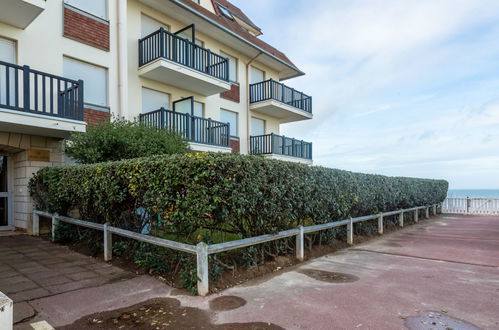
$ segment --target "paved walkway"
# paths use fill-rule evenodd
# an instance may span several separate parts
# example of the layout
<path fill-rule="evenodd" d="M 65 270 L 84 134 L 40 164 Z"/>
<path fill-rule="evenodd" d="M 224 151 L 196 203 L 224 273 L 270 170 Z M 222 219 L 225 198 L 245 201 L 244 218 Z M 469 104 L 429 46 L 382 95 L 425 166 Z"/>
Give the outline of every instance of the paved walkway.
<path fill-rule="evenodd" d="M 229 312 L 217 313 L 217 323 L 262 321 L 273 323 L 287 329 L 402 329 L 406 326 L 412 329 L 499 329 L 499 217 L 472 216 L 439 216 L 358 246 L 310 261 L 296 269 L 264 281 L 258 281 L 224 291 L 222 295 L 235 295 L 248 301 L 244 307 Z M 359 279 L 352 282 L 329 283 L 311 278 L 305 270 L 326 271 L 352 275 Z M 200 304 L 194 299 L 184 299 L 182 303 L 192 305 Z"/>
<path fill-rule="evenodd" d="M 428 329 L 499 329 L 499 217 L 439 216 L 360 245 L 310 261 L 292 269 L 284 270 L 208 297 L 196 297 L 172 295 L 171 288 L 148 276 L 133 277 L 133 275 L 102 262 L 71 252 L 66 248 L 26 236 L 8 238 L 0 237 L 0 272 L 10 275 L 1 278 L 0 291 L 14 290 L 9 296 L 38 312 L 30 321 L 46 320 L 55 327 L 70 324 L 85 315 L 125 307 L 156 297 L 169 297 L 179 300 L 182 305 L 198 308 L 209 313 L 215 324 L 267 322 L 289 329 Z M 225 311 L 213 309 L 213 300 L 225 296 L 235 296 L 246 302 L 242 307 Z M 9 278 L 25 284 L 21 286 L 13 285 Z M 28 328 L 28 323 L 18 324 L 17 329 Z M 54 284 L 59 278 L 67 282 Z"/>
<path fill-rule="evenodd" d="M 35 311 L 29 302 L 34 300 L 80 289 L 95 287 L 132 278 L 134 274 L 87 256 L 70 251 L 67 247 L 54 244 L 44 240 L 26 235 L 14 235 L 12 236 L 0 236 L 0 291 L 9 296 L 14 302 L 14 318 L 16 323 L 33 316 Z"/>

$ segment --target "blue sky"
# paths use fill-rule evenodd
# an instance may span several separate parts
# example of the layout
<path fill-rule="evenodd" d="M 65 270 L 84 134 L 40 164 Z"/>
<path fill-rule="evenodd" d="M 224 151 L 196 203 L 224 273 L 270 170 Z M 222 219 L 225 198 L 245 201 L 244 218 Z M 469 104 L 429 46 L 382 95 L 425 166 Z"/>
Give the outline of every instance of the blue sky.
<path fill-rule="evenodd" d="M 314 97 L 314 120 L 282 125 L 281 130 L 285 135 L 313 142 L 315 164 L 348 170 L 389 175 L 448 179 L 451 188 L 480 188 L 499 189 L 499 0 L 366 0 L 362 1 L 350 0 L 233 0 L 265 33 L 261 38 L 287 54 L 307 75 L 284 82 Z"/>

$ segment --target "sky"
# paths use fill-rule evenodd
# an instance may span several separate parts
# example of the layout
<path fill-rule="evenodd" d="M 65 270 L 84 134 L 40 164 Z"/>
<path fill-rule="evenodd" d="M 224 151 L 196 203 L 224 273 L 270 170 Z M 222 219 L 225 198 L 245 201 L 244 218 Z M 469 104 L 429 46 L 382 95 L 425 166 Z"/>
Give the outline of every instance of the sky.
<path fill-rule="evenodd" d="M 361 172 L 387 175 L 447 179 L 451 189 L 499 189 L 499 0 L 493 0 L 265 0 L 232 0 L 234 4 L 242 9 L 264 33 L 261 38 L 286 54 L 306 75 L 283 82 L 313 97 L 313 120 L 281 125 L 281 134 L 313 142 L 313 164 Z"/>

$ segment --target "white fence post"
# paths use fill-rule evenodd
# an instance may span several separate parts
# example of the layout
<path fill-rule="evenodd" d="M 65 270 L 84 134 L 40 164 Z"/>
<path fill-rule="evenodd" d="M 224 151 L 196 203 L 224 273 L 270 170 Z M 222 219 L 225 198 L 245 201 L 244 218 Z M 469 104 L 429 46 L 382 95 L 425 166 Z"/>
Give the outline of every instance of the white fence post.
<path fill-rule="evenodd" d="M 58 215 L 56 212 L 53 216 L 52 214 L 52 241 L 55 241 L 55 232 L 56 228 L 59 224 Z"/>
<path fill-rule="evenodd" d="M 353 245 L 353 223 L 352 218 L 350 218 L 350 222 L 347 225 L 347 242 L 349 245 Z"/>
<path fill-rule="evenodd" d="M 433 216 L 436 216 L 437 214 L 437 206 L 435 203 L 433 206 Z"/>
<path fill-rule="evenodd" d="M 108 261 L 112 260 L 112 233 L 108 230 L 109 224 L 106 222 L 104 225 L 103 229 L 104 249 L 104 261 Z"/>
<path fill-rule="evenodd" d="M 378 232 L 379 234 L 383 234 L 384 229 L 383 222 L 383 215 L 384 214 L 380 213 L 378 219 Z"/>
<path fill-rule="evenodd" d="M 201 242 L 196 245 L 197 255 L 197 276 L 198 280 L 197 284 L 198 294 L 204 296 L 208 294 L 209 290 L 209 285 L 208 252 L 208 246 L 205 242 Z"/>
<path fill-rule="evenodd" d="M 425 210 L 425 218 L 428 219 L 429 219 L 429 206 L 427 206 Z"/>
<path fill-rule="evenodd" d="M 402 210 L 401 213 L 399 215 L 399 225 L 400 227 L 404 227 L 404 213 Z"/>
<path fill-rule="evenodd" d="M 296 235 L 296 258 L 301 261 L 305 260 L 304 259 L 304 230 L 302 225 L 301 225 L 297 228 L 301 231 Z"/>
<path fill-rule="evenodd" d="M 39 236 L 39 215 L 35 213 L 33 213 L 32 216 L 32 235 L 35 236 Z"/>
<path fill-rule="evenodd" d="M 419 209 L 417 209 L 415 210 L 414 219 L 417 224 L 419 220 L 418 218 L 419 216 L 418 212 L 419 214 Z"/>
<path fill-rule="evenodd" d="M 0 329 L 5 330 L 12 330 L 13 328 L 13 302 L 11 299 L 1 292 L 0 293 Z"/>

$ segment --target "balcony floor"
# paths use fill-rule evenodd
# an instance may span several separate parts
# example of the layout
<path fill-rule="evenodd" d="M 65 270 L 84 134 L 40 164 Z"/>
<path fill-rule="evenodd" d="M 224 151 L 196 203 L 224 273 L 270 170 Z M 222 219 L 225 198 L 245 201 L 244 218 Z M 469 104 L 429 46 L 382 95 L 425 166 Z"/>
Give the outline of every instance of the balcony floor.
<path fill-rule="evenodd" d="M 279 119 L 281 123 L 286 123 L 310 119 L 314 116 L 310 113 L 295 107 L 286 104 L 275 100 L 265 100 L 258 102 L 250 104 L 250 110 L 270 116 Z"/>
<path fill-rule="evenodd" d="M 184 89 L 204 96 L 209 96 L 231 90 L 231 84 L 227 82 L 190 68 L 162 58 L 160 58 L 142 66 L 139 69 L 139 75 L 145 78 L 147 78 Z"/>
<path fill-rule="evenodd" d="M 25 134 L 37 135 L 50 137 L 65 138 L 69 136 L 71 132 L 86 132 L 86 122 L 61 118 L 38 114 L 28 113 L 20 111 L 5 109 L 0 107 L 0 131 Z"/>

